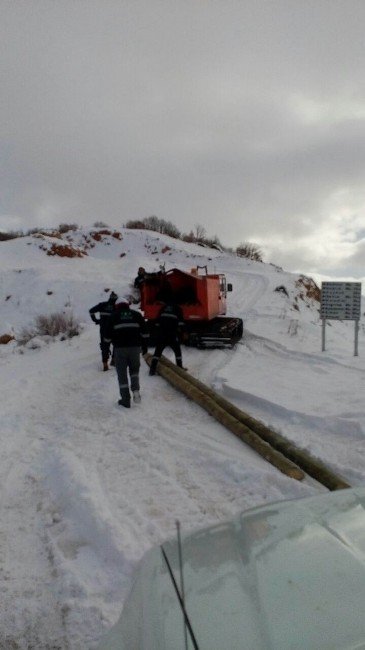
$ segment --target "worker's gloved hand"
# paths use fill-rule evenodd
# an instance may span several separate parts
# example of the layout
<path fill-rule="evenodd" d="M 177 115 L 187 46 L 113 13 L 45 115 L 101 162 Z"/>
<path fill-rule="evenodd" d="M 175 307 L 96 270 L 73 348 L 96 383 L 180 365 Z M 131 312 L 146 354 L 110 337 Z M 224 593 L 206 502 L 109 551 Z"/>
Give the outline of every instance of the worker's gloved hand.
<path fill-rule="evenodd" d="M 100 325 L 100 319 L 94 319 L 94 323 L 98 325 L 99 323 Z"/>

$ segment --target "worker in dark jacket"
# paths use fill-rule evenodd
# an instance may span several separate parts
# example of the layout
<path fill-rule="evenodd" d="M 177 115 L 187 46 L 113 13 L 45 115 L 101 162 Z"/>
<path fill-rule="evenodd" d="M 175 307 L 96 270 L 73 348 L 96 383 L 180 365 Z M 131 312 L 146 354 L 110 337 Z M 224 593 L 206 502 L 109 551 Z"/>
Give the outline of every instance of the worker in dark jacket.
<path fill-rule="evenodd" d="M 146 276 L 146 272 L 143 266 L 138 268 L 138 273 L 134 281 L 134 288 L 139 289 L 141 288 L 141 286 L 145 280 Z"/>
<path fill-rule="evenodd" d="M 156 324 L 156 332 L 157 342 L 154 354 L 152 360 L 149 374 L 154 375 L 156 371 L 157 365 L 164 349 L 168 346 L 175 352 L 176 365 L 182 369 L 182 355 L 180 341 L 180 334 L 184 327 L 183 315 L 180 306 L 171 301 L 162 305 Z"/>
<path fill-rule="evenodd" d="M 106 342 L 113 343 L 114 350 L 115 364 L 117 372 L 120 394 L 120 399 L 118 403 L 126 408 L 130 408 L 130 391 L 132 391 L 134 402 L 138 403 L 141 402 L 139 376 L 141 350 L 144 355 L 147 351 L 147 346 L 148 334 L 145 321 L 142 315 L 135 310 L 130 309 L 128 298 L 124 298 L 116 306 L 115 310 L 110 320 L 105 338 Z"/>
<path fill-rule="evenodd" d="M 94 323 L 100 325 L 100 347 L 102 356 L 103 370 L 108 371 L 108 361 L 110 354 L 110 343 L 105 342 L 105 334 L 113 312 L 115 307 L 116 301 L 118 297 L 117 295 L 113 290 L 110 294 L 108 301 L 100 302 L 89 310 L 90 316 Z M 99 318 L 95 317 L 98 312 L 99 314 Z"/>

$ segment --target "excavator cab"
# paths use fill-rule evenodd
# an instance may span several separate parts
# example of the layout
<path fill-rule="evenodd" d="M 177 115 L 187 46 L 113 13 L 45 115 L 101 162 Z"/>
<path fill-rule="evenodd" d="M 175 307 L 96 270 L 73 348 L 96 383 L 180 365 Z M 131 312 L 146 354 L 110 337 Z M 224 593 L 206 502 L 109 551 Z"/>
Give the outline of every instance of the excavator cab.
<path fill-rule="evenodd" d="M 242 319 L 236 318 L 222 318 L 226 313 L 226 304 L 227 292 L 232 291 L 232 285 L 227 283 L 225 274 L 209 274 L 206 267 L 197 267 L 188 272 L 175 268 L 165 272 L 161 271 L 147 276 L 141 288 L 141 309 L 150 326 L 151 340 L 154 325 L 163 304 L 167 302 L 174 302 L 180 306 L 183 314 L 187 333 L 186 344 L 198 347 L 220 347 L 231 346 L 241 338 L 243 329 Z M 202 268 L 206 273 L 200 272 Z"/>

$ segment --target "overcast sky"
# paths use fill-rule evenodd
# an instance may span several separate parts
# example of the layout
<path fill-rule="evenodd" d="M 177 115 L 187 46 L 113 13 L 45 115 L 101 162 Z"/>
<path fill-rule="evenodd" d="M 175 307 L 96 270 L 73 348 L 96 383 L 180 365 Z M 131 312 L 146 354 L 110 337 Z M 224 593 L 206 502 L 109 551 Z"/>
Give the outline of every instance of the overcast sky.
<path fill-rule="evenodd" d="M 294 271 L 365 280 L 364 264 L 365 244 L 365 0 L 17 0 L 0 0 L 0 83 L 1 174 L 0 229 L 6 230 L 73 222 L 86 226 L 100 219 L 112 226 L 152 215 L 171 221 L 184 233 L 200 223 L 210 236 L 216 235 L 228 247 L 249 241 L 261 246 L 266 260 Z"/>

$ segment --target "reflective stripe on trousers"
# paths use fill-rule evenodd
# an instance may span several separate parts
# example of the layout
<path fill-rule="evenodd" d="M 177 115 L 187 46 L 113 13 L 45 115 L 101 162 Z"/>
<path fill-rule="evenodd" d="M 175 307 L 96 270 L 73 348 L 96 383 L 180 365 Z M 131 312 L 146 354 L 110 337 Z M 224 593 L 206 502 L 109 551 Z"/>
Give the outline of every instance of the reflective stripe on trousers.
<path fill-rule="evenodd" d="M 141 350 L 139 346 L 137 347 L 122 347 L 114 348 L 115 364 L 117 372 L 121 399 L 128 401 L 130 400 L 130 391 L 140 390 L 139 378 L 140 360 L 140 354 Z"/>

